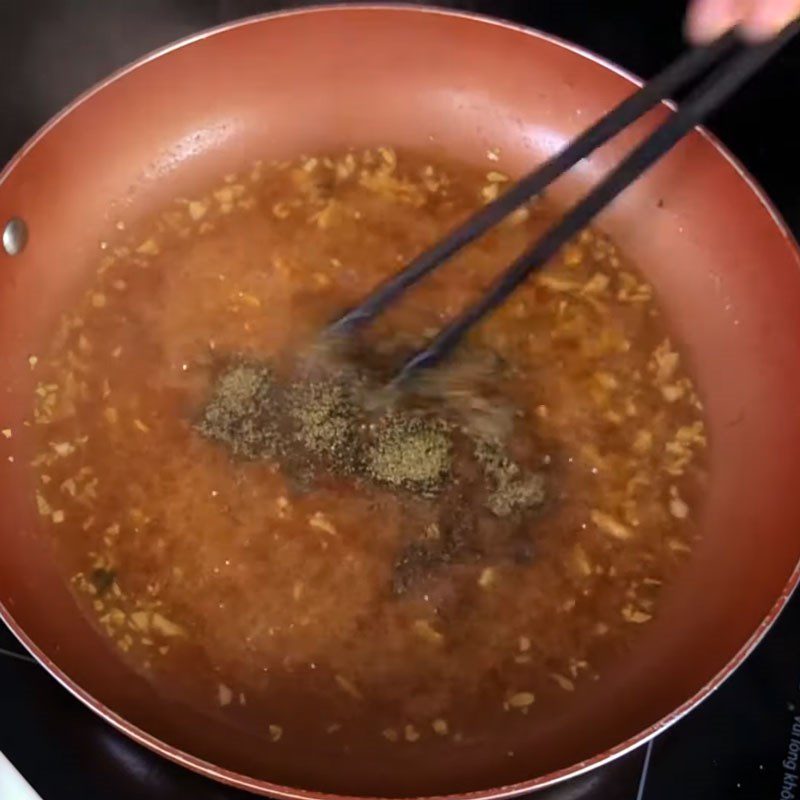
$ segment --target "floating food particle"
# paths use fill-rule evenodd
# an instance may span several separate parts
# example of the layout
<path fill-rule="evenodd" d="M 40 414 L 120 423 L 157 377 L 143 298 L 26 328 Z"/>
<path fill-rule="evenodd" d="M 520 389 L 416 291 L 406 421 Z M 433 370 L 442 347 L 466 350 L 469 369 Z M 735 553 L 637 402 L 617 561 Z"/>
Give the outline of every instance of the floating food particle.
<path fill-rule="evenodd" d="M 584 576 L 588 576 L 592 574 L 592 566 L 584 549 L 578 542 L 572 547 L 572 561 L 578 573 Z"/>
<path fill-rule="evenodd" d="M 611 391 L 616 390 L 619 386 L 619 382 L 613 374 L 603 371 L 596 371 L 593 376 L 596 382 L 604 389 Z"/>
<path fill-rule="evenodd" d="M 283 733 L 283 729 L 280 725 L 274 724 L 270 724 L 268 728 L 269 736 L 271 742 L 275 743 L 282 739 Z"/>
<path fill-rule="evenodd" d="M 539 274 L 536 279 L 537 283 L 555 292 L 568 293 L 573 293 L 579 290 L 582 286 L 577 281 L 560 277 L 555 275 L 545 274 Z"/>
<path fill-rule="evenodd" d="M 154 611 L 151 620 L 151 627 L 157 632 L 167 637 L 185 636 L 186 632 L 182 627 L 172 622 L 159 613 Z"/>
<path fill-rule="evenodd" d="M 573 681 L 566 677 L 557 673 L 552 673 L 550 676 L 553 681 L 562 689 L 570 692 L 574 691 L 575 687 Z"/>
<path fill-rule="evenodd" d="M 652 617 L 652 615 L 638 609 L 631 605 L 628 605 L 622 608 L 622 616 L 625 621 L 636 624 L 641 624 L 649 621 Z"/>
<path fill-rule="evenodd" d="M 482 570 L 478 579 L 478 584 L 482 589 L 487 589 L 495 583 L 496 577 L 496 570 L 492 567 L 487 567 Z"/>
<path fill-rule="evenodd" d="M 105 307 L 107 303 L 107 299 L 104 293 L 96 292 L 91 294 L 91 303 L 93 307 L 97 308 L 101 308 Z"/>
<path fill-rule="evenodd" d="M 346 693 L 355 699 L 362 700 L 363 696 L 354 683 L 338 673 L 334 679 L 338 686 Z"/>
<path fill-rule="evenodd" d="M 420 738 L 420 734 L 413 724 L 407 724 L 404 729 L 404 737 L 406 741 L 412 743 L 418 741 Z"/>
<path fill-rule="evenodd" d="M 273 205 L 272 210 L 273 215 L 277 218 L 282 220 L 287 218 L 290 214 L 290 208 L 286 203 L 282 202 L 278 202 Z"/>
<path fill-rule="evenodd" d="M 491 183 L 504 183 L 510 181 L 509 176 L 504 173 L 497 171 L 490 171 L 486 176 L 487 180 Z"/>
<path fill-rule="evenodd" d="M 221 206 L 228 206 L 232 204 L 236 196 L 233 186 L 226 186 L 214 191 L 214 197 Z"/>
<path fill-rule="evenodd" d="M 117 627 L 121 627 L 126 622 L 126 617 L 124 613 L 121 609 L 117 608 L 113 608 L 109 611 L 108 618 L 109 622 L 113 625 Z"/>
<path fill-rule="evenodd" d="M 633 449 L 636 454 L 643 455 L 647 453 L 651 450 L 653 442 L 653 437 L 651 432 L 642 428 L 636 433 L 633 444 Z"/>
<path fill-rule="evenodd" d="M 593 275 L 583 288 L 583 292 L 587 294 L 601 294 L 607 290 L 611 279 L 606 275 L 598 272 Z"/>
<path fill-rule="evenodd" d="M 382 731 L 382 736 L 386 739 L 391 742 L 399 742 L 399 736 L 396 730 L 392 728 L 387 728 Z"/>
<path fill-rule="evenodd" d="M 220 706 L 224 707 L 230 704 L 233 698 L 233 693 L 231 689 L 224 684 L 220 683 L 218 686 L 218 701 Z"/>
<path fill-rule="evenodd" d="M 198 221 L 207 213 L 208 207 L 205 202 L 197 201 L 191 201 L 188 206 L 189 215 L 193 221 Z"/>
<path fill-rule="evenodd" d="M 673 486 L 670 489 L 669 510 L 671 515 L 676 518 L 682 520 L 687 518 L 689 514 L 689 506 L 679 495 L 677 487 Z"/>
<path fill-rule="evenodd" d="M 449 731 L 449 727 L 447 721 L 443 719 L 439 718 L 432 721 L 432 728 L 435 733 L 439 736 L 446 736 Z"/>
<path fill-rule="evenodd" d="M 252 294 L 244 292 L 239 292 L 239 299 L 246 305 L 253 308 L 260 308 L 262 304 L 259 298 Z"/>
<path fill-rule="evenodd" d="M 35 495 L 37 509 L 40 515 L 45 516 L 51 516 L 52 512 L 52 508 L 44 497 L 41 493 L 37 492 Z"/>
<path fill-rule="evenodd" d="M 444 635 L 435 629 L 428 620 L 421 619 L 415 621 L 413 625 L 414 633 L 422 639 L 432 644 L 440 645 L 444 640 Z"/>
<path fill-rule="evenodd" d="M 690 546 L 684 542 L 674 538 L 667 539 L 667 544 L 668 548 L 674 552 L 687 553 L 691 552 Z"/>
<path fill-rule="evenodd" d="M 157 242 L 152 237 L 139 245 L 136 249 L 136 253 L 143 255 L 150 255 L 155 256 L 160 252 L 160 248 Z"/>
<path fill-rule="evenodd" d="M 522 709 L 529 707 L 535 702 L 535 696 L 532 692 L 522 691 L 514 694 L 509 697 L 508 702 L 509 706 L 513 708 Z"/>
<path fill-rule="evenodd" d="M 490 183 L 481 189 L 481 194 L 485 203 L 493 202 L 499 195 L 499 183 Z"/>
<path fill-rule="evenodd" d="M 324 532 L 330 535 L 337 536 L 337 530 L 330 520 L 321 512 L 315 512 L 309 519 L 309 525 L 313 528 Z"/>
<path fill-rule="evenodd" d="M 137 629 L 145 633 L 150 629 L 150 613 L 145 611 L 135 611 L 130 614 L 131 621 Z"/>
<path fill-rule="evenodd" d="M 620 522 L 610 515 L 598 510 L 593 510 L 590 515 L 592 522 L 602 531 L 619 540 L 626 540 L 631 538 L 633 534 L 630 528 Z"/>
<path fill-rule="evenodd" d="M 511 225 L 518 225 L 524 223 L 530 218 L 530 212 L 528 208 L 524 206 L 516 209 L 509 215 L 508 220 Z"/>
<path fill-rule="evenodd" d="M 62 510 L 57 510 L 52 513 L 51 520 L 56 524 L 60 524 L 64 522 L 65 518 L 65 512 Z"/>
<path fill-rule="evenodd" d="M 665 339 L 654 351 L 649 366 L 650 370 L 654 373 L 654 378 L 657 385 L 662 385 L 671 381 L 679 365 L 680 358 L 678 353 L 673 351 L 669 339 Z"/>
<path fill-rule="evenodd" d="M 661 389 L 662 395 L 667 402 L 674 403 L 685 395 L 685 389 L 683 385 L 679 384 L 665 385 Z"/>
<path fill-rule="evenodd" d="M 397 157 L 395 152 L 392 148 L 386 147 L 378 147 L 378 152 L 386 165 L 393 169 L 396 167 L 397 161 Z"/>

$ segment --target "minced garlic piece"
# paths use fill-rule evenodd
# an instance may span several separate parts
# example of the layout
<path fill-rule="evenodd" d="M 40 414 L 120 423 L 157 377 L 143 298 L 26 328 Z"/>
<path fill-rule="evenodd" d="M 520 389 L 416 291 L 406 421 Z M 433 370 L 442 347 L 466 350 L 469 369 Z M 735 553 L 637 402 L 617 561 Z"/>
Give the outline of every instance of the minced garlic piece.
<path fill-rule="evenodd" d="M 592 522 L 602 531 L 617 539 L 624 540 L 631 538 L 632 532 L 630 528 L 609 515 L 598 510 L 593 510 L 590 515 Z"/>
<path fill-rule="evenodd" d="M 432 626 L 428 620 L 421 619 L 415 621 L 413 625 L 414 634 L 416 634 L 422 639 L 432 644 L 441 644 L 444 640 L 444 636 Z"/>
<path fill-rule="evenodd" d="M 233 693 L 231 689 L 224 684 L 220 683 L 218 686 L 218 701 L 220 706 L 224 707 L 230 704 L 233 698 Z"/>
<path fill-rule="evenodd" d="M 420 738 L 420 734 L 418 730 L 411 724 L 407 724 L 404 729 L 404 737 L 407 741 L 412 743 L 418 741 Z"/>
<path fill-rule="evenodd" d="M 562 689 L 570 692 L 574 691 L 575 687 L 573 681 L 566 677 L 557 673 L 552 673 L 550 676 L 553 681 Z"/>
<path fill-rule="evenodd" d="M 523 691 L 513 694 L 508 700 L 508 704 L 513 708 L 527 708 L 535 702 L 535 696 L 532 692 Z"/>

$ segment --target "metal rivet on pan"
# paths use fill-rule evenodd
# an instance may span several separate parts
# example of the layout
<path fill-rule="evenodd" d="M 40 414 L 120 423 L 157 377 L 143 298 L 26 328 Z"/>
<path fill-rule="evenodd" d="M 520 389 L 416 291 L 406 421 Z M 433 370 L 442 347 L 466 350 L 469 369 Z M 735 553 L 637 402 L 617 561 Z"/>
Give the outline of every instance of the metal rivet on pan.
<path fill-rule="evenodd" d="M 15 217 L 8 220 L 3 229 L 2 238 L 3 248 L 8 255 L 15 256 L 22 252 L 26 245 L 28 240 L 28 229 L 26 223 L 20 218 Z"/>

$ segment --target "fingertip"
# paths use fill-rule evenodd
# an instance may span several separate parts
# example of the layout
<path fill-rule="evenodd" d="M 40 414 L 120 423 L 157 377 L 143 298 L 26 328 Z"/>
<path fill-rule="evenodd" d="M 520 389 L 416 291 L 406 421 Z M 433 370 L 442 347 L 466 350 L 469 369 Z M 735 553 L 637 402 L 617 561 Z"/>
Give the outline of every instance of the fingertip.
<path fill-rule="evenodd" d="M 756 42 L 768 39 L 780 32 L 783 28 L 796 18 L 800 10 L 800 3 L 796 0 L 772 0 L 772 2 L 763 2 L 755 4 L 751 12 L 743 21 L 741 28 L 742 34 L 747 40 Z"/>
<path fill-rule="evenodd" d="M 686 37 L 692 44 L 699 45 L 707 44 L 720 36 L 740 22 L 731 3 L 726 0 L 696 0 L 690 6 L 687 12 L 684 29 Z"/>

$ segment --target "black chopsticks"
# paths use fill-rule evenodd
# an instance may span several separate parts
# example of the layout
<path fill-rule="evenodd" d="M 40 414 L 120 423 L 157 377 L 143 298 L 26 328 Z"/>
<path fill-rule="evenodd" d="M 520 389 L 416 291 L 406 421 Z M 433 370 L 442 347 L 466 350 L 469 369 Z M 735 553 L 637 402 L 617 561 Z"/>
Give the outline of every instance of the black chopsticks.
<path fill-rule="evenodd" d="M 476 322 L 501 303 L 533 270 L 538 269 L 631 183 L 680 141 L 689 131 L 723 103 L 800 31 L 800 21 L 794 21 L 772 40 L 757 45 L 741 46 L 735 29 L 709 45 L 689 51 L 574 140 L 565 149 L 517 183 L 498 199 L 485 206 L 445 238 L 416 258 L 405 268 L 371 292 L 363 301 L 331 324 L 327 330 L 330 335 L 349 334 L 375 317 L 412 285 L 542 190 L 578 162 L 682 86 L 713 70 L 688 96 L 675 113 L 630 153 L 601 183 L 581 200 L 533 246 L 514 261 L 481 298 L 443 328 L 427 346 L 408 360 L 393 381 L 404 382 L 419 370 L 433 366 L 449 354 L 462 337 Z"/>

